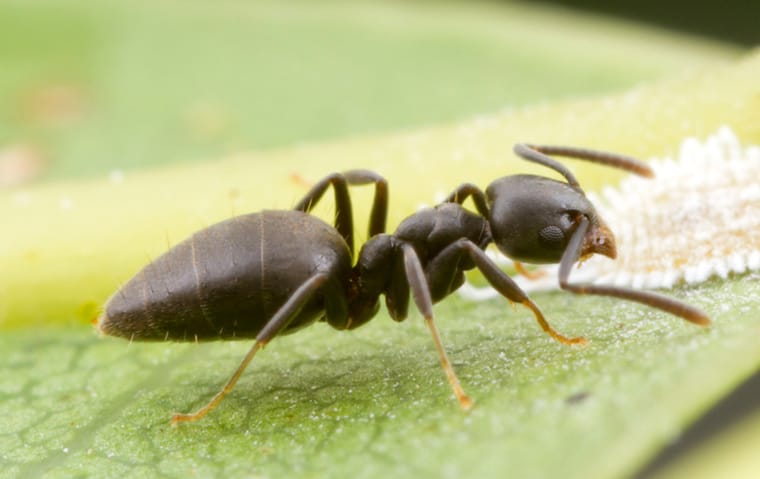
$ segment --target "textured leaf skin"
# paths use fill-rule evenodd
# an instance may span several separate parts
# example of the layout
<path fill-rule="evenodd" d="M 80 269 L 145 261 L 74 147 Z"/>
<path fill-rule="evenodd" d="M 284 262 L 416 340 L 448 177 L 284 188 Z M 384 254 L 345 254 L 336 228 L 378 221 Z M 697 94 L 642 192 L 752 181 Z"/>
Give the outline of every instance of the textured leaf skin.
<path fill-rule="evenodd" d="M 482 477 L 503 477 L 504 470 L 520 477 L 609 477 L 624 474 L 677 435 L 683 425 L 760 363 L 754 334 L 760 327 L 760 283 L 749 275 L 726 282 L 713 281 L 693 289 L 672 292 L 713 312 L 714 326 L 704 330 L 660 313 L 606 299 L 573 297 L 558 292 L 534 297 L 563 332 L 587 335 L 591 345 L 579 348 L 561 346 L 542 333 L 525 310 L 514 311 L 500 300 L 477 305 L 454 298 L 436 308 L 445 340 L 464 387 L 477 403 L 470 413 L 460 411 L 437 362 L 433 345 L 418 315 L 398 325 L 384 316 L 352 333 L 339 333 L 322 324 L 276 341 L 258 356 L 230 397 L 202 422 L 169 427 L 170 412 L 192 410 L 214 393 L 236 365 L 250 343 L 176 344 L 144 344 L 97 338 L 88 328 L 49 328 L 43 335 L 30 331 L 5 332 L 0 341 L 5 360 L 0 366 L 2 477 L 62 477 L 97 472 L 97 476 L 208 476 L 317 477 L 329 471 L 332 477 L 454 477 L 467 473 Z"/>

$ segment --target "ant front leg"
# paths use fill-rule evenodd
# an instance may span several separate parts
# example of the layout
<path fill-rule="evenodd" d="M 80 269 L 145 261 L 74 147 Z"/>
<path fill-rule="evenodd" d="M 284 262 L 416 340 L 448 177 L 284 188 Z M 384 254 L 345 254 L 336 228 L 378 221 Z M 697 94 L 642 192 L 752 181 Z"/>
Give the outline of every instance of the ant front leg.
<path fill-rule="evenodd" d="M 519 274 L 529 280 L 536 280 L 540 279 L 544 276 L 544 272 L 539 270 L 540 271 L 535 271 L 527 269 L 525 265 L 521 262 L 514 260 L 512 262 L 515 269 Z"/>
<path fill-rule="evenodd" d="M 548 322 L 539 308 L 518 285 L 491 260 L 476 244 L 469 240 L 462 239 L 444 249 L 437 257 L 435 261 L 442 265 L 456 261 L 458 263 L 462 254 L 467 254 L 492 287 L 511 302 L 521 304 L 531 310 L 542 329 L 554 339 L 564 344 L 584 344 L 588 341 L 582 337 L 566 337 L 555 330 Z M 431 276 L 438 273 L 430 269 Z M 448 256 L 451 260 L 443 260 Z"/>
<path fill-rule="evenodd" d="M 561 288 L 577 294 L 591 294 L 615 297 L 641 303 L 664 311 L 699 325 L 706 326 L 711 323 L 707 314 L 700 309 L 672 298 L 656 293 L 648 291 L 642 291 L 613 286 L 588 284 L 569 284 L 569 276 L 573 265 L 578 259 L 590 225 L 589 220 L 585 217 L 581 217 L 577 226 L 569 241 L 561 260 L 559 274 L 559 283 Z"/>

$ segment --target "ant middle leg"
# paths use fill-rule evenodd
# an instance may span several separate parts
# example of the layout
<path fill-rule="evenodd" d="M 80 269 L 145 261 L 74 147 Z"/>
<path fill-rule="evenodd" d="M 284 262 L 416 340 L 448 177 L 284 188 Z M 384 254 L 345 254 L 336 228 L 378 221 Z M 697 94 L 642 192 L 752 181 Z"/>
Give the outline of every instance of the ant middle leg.
<path fill-rule="evenodd" d="M 407 243 L 401 244 L 406 279 L 414 301 L 418 309 L 423 316 L 433 338 L 440 360 L 448 381 L 462 409 L 467 410 L 472 407 L 472 401 L 466 394 L 461 386 L 443 345 L 440 335 L 434 321 L 433 304 L 424 269 L 413 247 Z M 394 282 L 400 282 L 404 278 L 394 278 Z"/>

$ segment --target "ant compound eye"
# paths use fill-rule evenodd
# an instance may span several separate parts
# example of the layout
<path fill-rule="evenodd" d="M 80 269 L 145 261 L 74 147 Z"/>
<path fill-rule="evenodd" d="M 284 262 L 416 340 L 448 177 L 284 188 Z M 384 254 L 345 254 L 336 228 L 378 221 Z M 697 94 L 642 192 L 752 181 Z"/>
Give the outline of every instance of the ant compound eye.
<path fill-rule="evenodd" d="M 539 238 L 543 244 L 549 247 L 555 248 L 562 247 L 564 243 L 565 237 L 565 233 L 561 227 L 553 225 L 551 225 L 546 227 L 539 231 Z"/>

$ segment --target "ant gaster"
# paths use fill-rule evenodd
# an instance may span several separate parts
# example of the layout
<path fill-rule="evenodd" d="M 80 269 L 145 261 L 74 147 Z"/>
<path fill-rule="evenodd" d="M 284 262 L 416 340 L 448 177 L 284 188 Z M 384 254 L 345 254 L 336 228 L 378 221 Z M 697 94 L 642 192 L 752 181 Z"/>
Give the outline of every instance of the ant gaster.
<path fill-rule="evenodd" d="M 464 283 L 464 272 L 477 267 L 488 281 L 504 298 L 529 308 L 544 331 L 563 344 L 585 343 L 582 337 L 569 338 L 552 329 L 537 305 L 483 251 L 491 243 L 516 262 L 559 263 L 559 287 L 577 294 L 605 295 L 643 303 L 701 325 L 710 324 L 706 314 L 697 308 L 657 293 L 593 284 L 574 284 L 567 281 L 573 264 L 597 253 L 614 259 L 616 252 L 614 236 L 596 212 L 571 171 L 547 155 L 572 157 L 619 168 L 644 176 L 653 176 L 647 165 L 625 156 L 584 149 L 518 144 L 513 151 L 523 158 L 557 171 L 567 182 L 531 175 L 515 175 L 496 179 L 484 192 L 473 184 L 462 184 L 436 207 L 418 211 L 401 222 L 394 234 L 385 234 L 388 200 L 387 183 L 383 177 L 365 169 L 333 174 L 316 183 L 292 211 L 270 210 L 234 217 L 201 230 L 148 264 L 109 299 L 97 323 L 100 332 L 133 340 L 205 340 L 255 338 L 255 342 L 228 382 L 207 404 L 192 414 L 174 414 L 171 423 L 199 420 L 212 410 L 232 389 L 255 354 L 276 336 L 293 332 L 316 321 L 325 321 L 338 330 L 354 329 L 371 320 L 379 310 L 379 297 L 383 294 L 390 317 L 399 322 L 407 317 L 410 294 L 432 335 L 445 374 L 462 408 L 467 409 L 473 404 L 460 385 L 443 346 L 434 320 L 433 305 L 455 291 Z M 352 205 L 347 186 L 374 184 L 375 192 L 369 219 L 369 238 L 360 251 L 356 265 L 351 265 L 354 255 Z M 337 210 L 333 227 L 308 213 L 332 184 Z M 461 203 L 472 197 L 477 213 L 464 209 Z"/>

